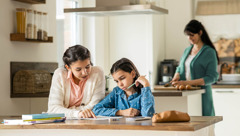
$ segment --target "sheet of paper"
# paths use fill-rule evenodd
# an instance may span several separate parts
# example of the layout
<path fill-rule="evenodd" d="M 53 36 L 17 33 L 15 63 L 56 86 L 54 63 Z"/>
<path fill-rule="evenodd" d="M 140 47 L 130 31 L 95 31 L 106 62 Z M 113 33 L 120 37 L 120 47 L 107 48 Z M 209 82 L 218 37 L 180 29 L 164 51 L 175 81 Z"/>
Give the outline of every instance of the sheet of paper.
<path fill-rule="evenodd" d="M 105 120 L 116 119 L 120 119 L 123 117 L 119 116 L 110 116 L 112 117 L 108 116 L 95 116 L 98 118 L 73 118 L 75 117 L 69 118 L 69 117 L 66 119 L 71 120 Z"/>

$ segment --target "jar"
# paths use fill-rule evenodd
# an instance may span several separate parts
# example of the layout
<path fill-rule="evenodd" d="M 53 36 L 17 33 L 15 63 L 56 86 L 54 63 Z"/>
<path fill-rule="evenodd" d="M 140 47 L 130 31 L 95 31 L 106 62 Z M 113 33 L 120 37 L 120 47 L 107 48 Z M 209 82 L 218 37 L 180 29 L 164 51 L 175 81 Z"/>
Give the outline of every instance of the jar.
<path fill-rule="evenodd" d="M 33 10 L 29 9 L 27 9 L 26 20 L 26 31 L 25 38 L 28 39 L 34 39 L 34 29 L 33 24 L 34 26 L 34 21 Z"/>
<path fill-rule="evenodd" d="M 42 40 L 42 12 L 37 12 L 37 40 Z"/>
<path fill-rule="evenodd" d="M 42 40 L 47 41 L 48 39 L 48 18 L 47 20 L 48 16 L 47 18 L 47 13 L 44 12 L 42 15 Z"/>
<path fill-rule="evenodd" d="M 16 18 L 17 22 L 16 20 L 17 24 L 16 22 L 17 26 L 17 33 L 25 33 L 25 29 L 26 17 L 26 10 L 23 8 L 17 8 L 16 11 Z"/>
<path fill-rule="evenodd" d="M 34 16 L 33 14 L 34 18 L 33 32 L 33 36 L 36 41 L 37 39 L 37 12 L 35 9 L 33 12 Z"/>

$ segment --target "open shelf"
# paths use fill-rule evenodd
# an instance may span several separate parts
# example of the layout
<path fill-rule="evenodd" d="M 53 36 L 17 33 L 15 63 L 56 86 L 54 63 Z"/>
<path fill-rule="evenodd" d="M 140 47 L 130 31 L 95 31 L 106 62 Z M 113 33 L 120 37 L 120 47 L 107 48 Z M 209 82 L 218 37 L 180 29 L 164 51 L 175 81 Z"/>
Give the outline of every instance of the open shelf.
<path fill-rule="evenodd" d="M 13 41 L 28 42 L 34 42 L 43 43 L 41 42 L 48 43 L 52 43 L 53 41 L 53 37 L 48 37 L 48 40 L 46 41 L 41 40 L 27 39 L 25 38 L 25 34 L 23 33 L 11 33 L 10 36 L 10 40 Z"/>
<path fill-rule="evenodd" d="M 16 1 L 25 3 L 34 4 L 45 4 L 46 2 L 46 0 L 13 0 Z"/>

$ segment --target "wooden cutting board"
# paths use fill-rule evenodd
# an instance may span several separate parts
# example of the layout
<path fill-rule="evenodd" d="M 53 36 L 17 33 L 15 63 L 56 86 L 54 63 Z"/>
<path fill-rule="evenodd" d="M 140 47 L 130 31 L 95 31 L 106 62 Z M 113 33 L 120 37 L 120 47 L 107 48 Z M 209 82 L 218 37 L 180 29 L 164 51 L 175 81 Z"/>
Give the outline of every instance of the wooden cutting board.
<path fill-rule="evenodd" d="M 156 85 L 155 87 L 154 85 L 154 90 L 178 90 L 176 88 L 172 86 L 168 87 L 164 87 L 163 85 Z M 197 90 L 202 88 L 200 87 L 191 87 L 190 91 L 191 90 Z"/>

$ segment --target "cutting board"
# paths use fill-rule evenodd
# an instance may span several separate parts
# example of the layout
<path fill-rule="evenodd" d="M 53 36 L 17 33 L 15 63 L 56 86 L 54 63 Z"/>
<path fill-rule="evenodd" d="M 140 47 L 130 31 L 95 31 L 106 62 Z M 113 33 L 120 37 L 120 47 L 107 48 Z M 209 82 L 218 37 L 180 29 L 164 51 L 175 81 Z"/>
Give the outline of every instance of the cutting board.
<path fill-rule="evenodd" d="M 165 87 L 161 85 L 156 85 L 155 87 L 154 85 L 154 90 L 178 90 L 176 88 L 172 86 L 168 87 Z M 200 87 L 191 87 L 190 91 L 191 90 L 197 90 L 202 88 Z"/>

